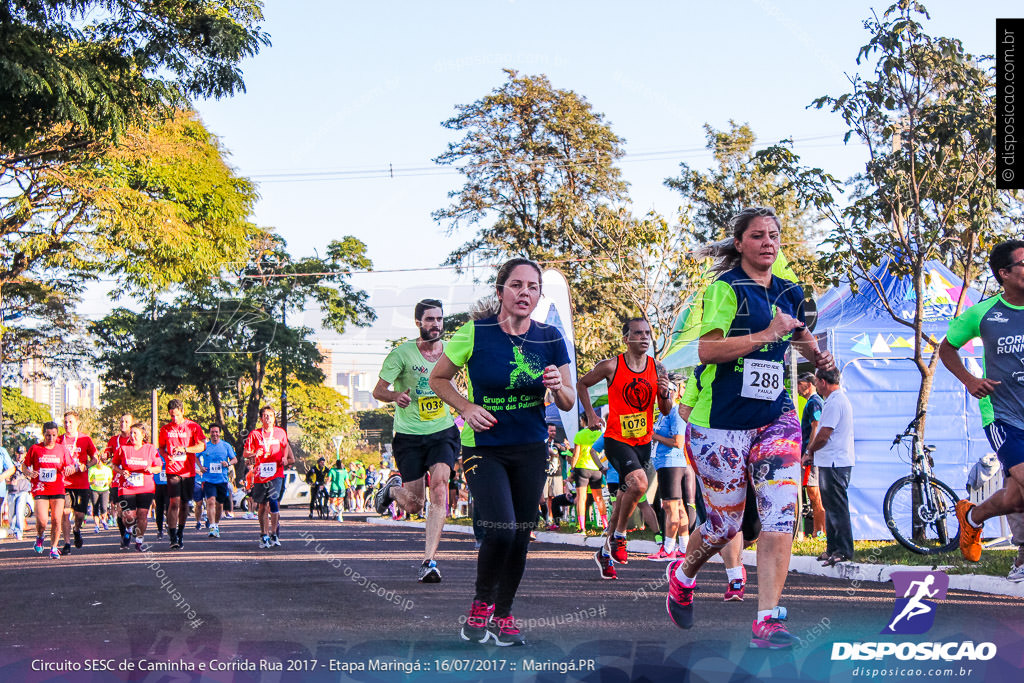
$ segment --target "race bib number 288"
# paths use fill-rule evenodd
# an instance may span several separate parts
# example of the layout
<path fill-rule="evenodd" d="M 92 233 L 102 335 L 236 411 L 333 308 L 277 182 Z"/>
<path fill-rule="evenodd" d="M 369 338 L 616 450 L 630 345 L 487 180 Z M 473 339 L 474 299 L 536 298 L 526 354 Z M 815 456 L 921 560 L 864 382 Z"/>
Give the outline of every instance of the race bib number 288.
<path fill-rule="evenodd" d="M 783 380 L 784 368 L 782 364 L 769 361 L 745 359 L 743 365 L 743 375 L 741 396 L 759 400 L 774 401 L 784 389 Z"/>

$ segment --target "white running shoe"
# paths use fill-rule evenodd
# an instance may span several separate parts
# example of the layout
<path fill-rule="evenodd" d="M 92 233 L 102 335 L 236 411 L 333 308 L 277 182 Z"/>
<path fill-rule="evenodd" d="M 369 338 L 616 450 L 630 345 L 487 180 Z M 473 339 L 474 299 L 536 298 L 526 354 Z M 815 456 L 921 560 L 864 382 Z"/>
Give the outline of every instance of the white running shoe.
<path fill-rule="evenodd" d="M 1024 564 L 1019 565 L 1011 567 L 1011 568 L 1007 576 L 1007 579 L 1012 582 L 1018 583 L 1024 581 Z"/>

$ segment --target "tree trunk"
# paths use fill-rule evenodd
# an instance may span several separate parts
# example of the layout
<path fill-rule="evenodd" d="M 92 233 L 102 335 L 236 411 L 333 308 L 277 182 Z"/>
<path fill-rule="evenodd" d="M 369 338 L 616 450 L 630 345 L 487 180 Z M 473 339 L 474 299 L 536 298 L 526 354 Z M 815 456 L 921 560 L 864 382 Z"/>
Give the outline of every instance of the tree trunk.
<path fill-rule="evenodd" d="M 214 422 L 222 427 L 223 439 L 235 446 L 236 441 L 231 430 L 227 427 L 227 422 L 225 418 L 223 403 L 219 389 L 211 386 L 208 391 L 214 408 Z"/>

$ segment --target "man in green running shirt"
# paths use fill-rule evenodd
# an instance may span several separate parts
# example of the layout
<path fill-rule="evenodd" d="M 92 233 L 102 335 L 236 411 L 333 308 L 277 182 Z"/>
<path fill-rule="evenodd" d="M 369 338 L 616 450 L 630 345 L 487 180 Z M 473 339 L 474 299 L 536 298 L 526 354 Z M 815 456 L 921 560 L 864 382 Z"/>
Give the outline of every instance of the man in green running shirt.
<path fill-rule="evenodd" d="M 426 519 L 426 540 L 424 560 L 419 570 L 418 580 L 423 583 L 441 582 L 441 575 L 434 560 L 447 512 L 449 479 L 460 447 L 460 435 L 447 406 L 429 386 L 430 373 L 444 352 L 442 303 L 435 299 L 425 299 L 416 304 L 414 311 L 415 323 L 419 331 L 418 339 L 399 345 L 389 354 L 382 367 L 373 395 L 378 401 L 396 403 L 394 427 L 393 452 L 399 474 L 392 476 L 379 490 L 374 500 L 375 510 L 382 515 L 393 500 L 410 515 L 417 513 L 424 508 L 425 477 L 429 477 L 429 506 Z M 529 375 L 533 370 L 519 355 L 516 359 L 514 374 L 523 373 Z"/>

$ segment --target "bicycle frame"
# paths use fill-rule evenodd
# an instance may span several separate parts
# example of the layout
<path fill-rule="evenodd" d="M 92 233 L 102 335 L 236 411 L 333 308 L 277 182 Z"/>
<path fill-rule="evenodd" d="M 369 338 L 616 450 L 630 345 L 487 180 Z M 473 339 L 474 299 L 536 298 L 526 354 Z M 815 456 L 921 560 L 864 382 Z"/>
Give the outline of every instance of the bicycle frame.
<path fill-rule="evenodd" d="M 916 552 L 923 552 L 911 546 L 920 544 L 923 548 L 928 542 L 928 532 L 933 531 L 941 547 L 948 545 L 957 533 L 950 534 L 950 518 L 954 513 L 953 509 L 939 492 L 950 488 L 934 476 L 932 454 L 934 448 L 923 444 L 917 426 L 924 415 L 923 410 L 907 427 L 903 433 L 896 436 L 893 442 L 893 446 L 910 439 L 911 455 L 911 475 L 893 484 L 893 488 L 902 481 L 909 480 L 910 486 L 911 525 L 910 546 L 901 539 L 901 534 L 896 534 L 896 528 L 891 526 L 890 530 L 898 541 Z M 887 523 L 892 524 L 892 520 L 887 517 Z"/>

